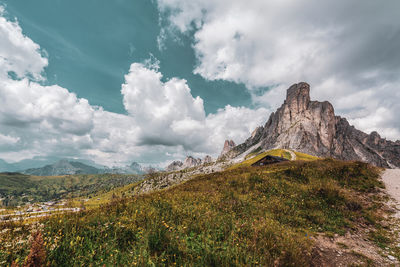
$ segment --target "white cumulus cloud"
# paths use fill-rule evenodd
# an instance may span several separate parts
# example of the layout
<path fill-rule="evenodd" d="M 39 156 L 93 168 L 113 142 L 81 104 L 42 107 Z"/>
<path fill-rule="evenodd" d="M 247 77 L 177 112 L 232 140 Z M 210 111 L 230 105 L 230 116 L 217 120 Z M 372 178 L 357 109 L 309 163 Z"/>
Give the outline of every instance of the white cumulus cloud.
<path fill-rule="evenodd" d="M 330 100 L 337 108 L 338 113 L 353 119 L 355 112 L 362 111 L 363 115 L 357 121 L 374 117 L 373 126 L 358 123 L 362 130 L 368 131 L 372 128 L 379 130 L 389 138 L 400 138 L 395 131 L 386 132 L 386 128 L 400 129 L 400 121 L 390 119 L 400 112 L 397 94 L 400 83 L 400 55 L 397 50 L 400 45 L 400 21 L 398 17 L 400 2 L 396 0 L 388 0 L 383 4 L 374 0 L 358 1 L 354 0 L 324 1 L 310 0 L 291 1 L 273 0 L 269 1 L 257 0 L 244 1 L 238 0 L 195 0 L 191 1 L 179 0 L 158 0 L 158 5 L 162 16 L 167 15 L 173 29 L 186 34 L 194 33 L 193 46 L 198 62 L 194 72 L 209 80 L 221 79 L 245 84 L 254 96 L 254 100 L 275 106 L 278 99 L 283 99 L 287 87 L 296 82 L 307 81 L 312 85 L 312 97 L 322 100 Z M 387 111 L 380 121 L 373 115 L 378 107 L 385 107 Z M 264 97 L 255 94 L 260 87 L 273 87 Z M 364 101 L 352 98 L 362 95 Z M 350 105 L 344 105 L 347 99 L 352 99 Z"/>
<path fill-rule="evenodd" d="M 233 139 L 237 142 L 243 141 L 254 128 L 266 120 L 265 109 L 252 110 L 248 108 L 227 106 L 214 114 L 206 115 L 202 98 L 193 96 L 185 79 L 173 78 L 166 81 L 162 79 L 162 75 L 158 70 L 158 63 L 151 59 L 143 63 L 132 63 L 121 90 L 123 101 L 127 114 L 119 114 L 106 111 L 99 107 L 90 105 L 89 101 L 78 97 L 67 89 L 56 85 L 45 86 L 39 82 L 44 80 L 43 74 L 48 63 L 39 46 L 23 33 L 17 21 L 11 22 L 0 15 L 0 158 L 13 161 L 35 157 L 77 157 L 88 158 L 104 165 L 125 164 L 132 160 L 155 164 L 160 163 L 165 164 L 174 159 L 181 159 L 189 154 L 200 156 L 207 154 L 215 156 L 220 152 L 225 138 Z"/>
<path fill-rule="evenodd" d="M 41 73 L 47 65 L 48 63 L 48 59 L 42 56 L 40 50 L 40 46 L 27 37 L 22 34 L 22 30 L 18 23 L 19 22 L 12 22 L 1 16 L 5 12 L 0 10 L 0 64 L 0 75 L 6 75 L 10 72 L 14 72 L 20 78 L 30 75 L 36 79 L 41 79 Z"/>
<path fill-rule="evenodd" d="M 155 68 L 148 68 L 145 64 L 133 63 L 130 68 L 130 72 L 125 77 L 125 82 L 122 86 L 122 91 L 125 107 L 138 129 L 138 144 L 149 145 L 181 146 L 189 151 L 193 151 L 216 154 L 219 150 L 225 138 L 231 138 L 242 142 L 254 128 L 266 120 L 266 116 L 262 116 L 267 111 L 262 108 L 254 110 L 248 108 L 227 106 L 214 114 L 205 115 L 203 100 L 199 97 L 193 97 L 189 87 L 184 79 L 173 78 L 165 82 L 162 81 L 162 74 Z"/>

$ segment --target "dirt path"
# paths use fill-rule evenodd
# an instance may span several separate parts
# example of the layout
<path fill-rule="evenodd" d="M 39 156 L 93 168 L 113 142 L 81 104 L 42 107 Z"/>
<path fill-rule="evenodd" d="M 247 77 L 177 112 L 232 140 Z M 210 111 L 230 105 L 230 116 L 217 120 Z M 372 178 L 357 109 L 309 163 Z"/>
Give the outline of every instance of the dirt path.
<path fill-rule="evenodd" d="M 392 203 L 396 205 L 398 211 L 396 215 L 396 217 L 400 218 L 400 169 L 388 169 L 383 173 L 382 178 L 383 182 L 385 183 L 386 189 L 388 193 L 396 202 L 397 203 Z"/>
<path fill-rule="evenodd" d="M 293 151 L 285 149 L 285 151 L 291 154 L 291 160 L 294 161 L 295 161 L 297 157 L 296 156 L 296 155 Z"/>
<path fill-rule="evenodd" d="M 333 238 L 322 235 L 314 237 L 316 244 L 316 249 L 313 251 L 314 255 L 314 266 L 349 266 L 349 262 L 357 266 L 371 266 L 364 260 L 355 255 L 363 255 L 375 262 L 374 266 L 400 266 L 399 262 L 394 256 L 398 247 L 400 249 L 400 242 L 398 241 L 393 245 L 397 248 L 386 248 L 382 250 L 378 249 L 375 243 L 371 241 L 369 237 L 370 229 L 366 228 L 361 228 L 354 232 L 349 232 L 342 236 L 337 235 Z M 385 185 L 387 193 L 391 196 L 392 200 L 389 201 L 390 211 L 397 208 L 397 213 L 388 217 L 386 222 L 390 225 L 391 232 L 394 238 L 398 237 L 400 222 L 400 169 L 387 169 L 382 175 L 382 179 Z"/>

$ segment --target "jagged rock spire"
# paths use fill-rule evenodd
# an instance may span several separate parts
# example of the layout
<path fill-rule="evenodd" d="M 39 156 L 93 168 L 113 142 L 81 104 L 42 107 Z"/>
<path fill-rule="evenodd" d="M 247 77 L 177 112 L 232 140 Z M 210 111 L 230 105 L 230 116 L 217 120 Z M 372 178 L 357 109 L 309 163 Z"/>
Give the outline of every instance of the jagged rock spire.
<path fill-rule="evenodd" d="M 225 140 L 223 149 L 220 155 L 220 157 L 224 155 L 230 151 L 230 150 L 236 146 L 235 142 L 232 140 Z"/>
<path fill-rule="evenodd" d="M 255 130 L 250 138 L 240 145 L 236 147 L 234 153 L 230 153 L 230 156 L 240 154 L 254 146 L 259 146 L 266 150 L 277 148 L 281 148 L 290 149 L 321 157 L 332 157 L 344 160 L 359 160 L 371 163 L 378 166 L 385 167 L 400 167 L 400 141 L 393 142 L 381 138 L 378 133 L 374 132 L 369 135 L 356 129 L 348 123 L 347 119 L 335 116 L 333 106 L 328 102 L 310 101 L 310 85 L 304 82 L 292 85 L 287 91 L 287 97 L 283 104 L 276 112 L 272 113 L 264 127 L 260 127 Z"/>
<path fill-rule="evenodd" d="M 302 83 L 295 84 L 290 87 L 287 91 L 287 96 L 285 102 L 289 107 L 291 111 L 297 113 L 308 109 L 308 106 L 310 102 L 310 85 L 304 82 L 300 82 Z"/>

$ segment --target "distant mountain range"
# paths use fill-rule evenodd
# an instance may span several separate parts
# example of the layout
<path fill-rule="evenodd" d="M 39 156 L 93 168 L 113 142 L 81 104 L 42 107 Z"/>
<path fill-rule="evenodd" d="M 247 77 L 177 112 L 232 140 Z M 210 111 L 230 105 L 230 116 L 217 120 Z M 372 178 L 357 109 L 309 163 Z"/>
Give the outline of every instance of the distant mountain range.
<path fill-rule="evenodd" d="M 139 163 L 134 162 L 130 165 L 122 167 L 115 167 L 109 168 L 105 166 L 98 165 L 93 162 L 86 160 L 73 160 L 63 159 L 59 160 L 54 163 L 38 166 L 38 162 L 32 160 L 31 163 L 34 167 L 28 168 L 23 167 L 30 164 L 25 164 L 28 162 L 8 163 L 5 161 L 0 159 L 0 172 L 18 172 L 29 175 L 42 176 L 56 176 L 63 175 L 86 174 L 102 174 L 106 173 L 117 174 L 143 174 L 149 171 L 149 168 L 142 167 Z"/>
<path fill-rule="evenodd" d="M 44 157 L 36 156 L 35 158 L 22 160 L 18 162 L 13 163 L 9 163 L 2 159 L 0 159 L 0 172 L 20 172 L 24 170 L 38 168 L 40 168 L 47 165 L 51 165 L 58 161 L 63 160 L 79 162 L 99 169 L 103 169 L 105 167 L 104 166 L 97 164 L 93 161 L 85 159 L 68 159 L 60 157 Z"/>
<path fill-rule="evenodd" d="M 56 163 L 39 168 L 33 168 L 22 171 L 22 173 L 30 175 L 43 176 L 57 176 L 62 175 L 83 174 L 96 174 L 105 173 L 99 169 L 92 166 L 87 165 L 80 162 L 64 160 L 61 160 Z"/>
<path fill-rule="evenodd" d="M 43 166 L 50 163 L 50 161 L 46 160 L 39 159 L 23 160 L 19 162 L 13 163 L 9 163 L 1 159 L 0 160 L 0 172 L 15 172 L 26 169 L 31 168 L 37 168 L 41 166 Z"/>
<path fill-rule="evenodd" d="M 138 163 L 136 162 L 134 162 L 130 165 L 128 165 L 124 167 L 120 167 L 106 168 L 103 169 L 103 172 L 107 173 L 120 174 L 141 174 L 146 173 L 148 172 L 150 168 L 147 168 L 142 166 Z"/>

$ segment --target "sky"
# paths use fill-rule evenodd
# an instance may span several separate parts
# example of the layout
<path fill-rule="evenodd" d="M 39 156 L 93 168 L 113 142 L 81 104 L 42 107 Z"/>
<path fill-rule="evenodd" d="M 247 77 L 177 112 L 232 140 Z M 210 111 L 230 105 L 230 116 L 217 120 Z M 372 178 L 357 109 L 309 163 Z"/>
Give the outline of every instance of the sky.
<path fill-rule="evenodd" d="M 319 100 L 328 100 L 334 105 L 336 113 L 349 119 L 350 123 L 368 133 L 375 130 L 391 141 L 400 139 L 400 51 L 400 2 L 396 0 L 377 1 L 255 0 L 244 1 L 236 0 L 118 0 L 114 1 L 98 0 L 38 0 L 34 1 L 14 0 L 10 1 L 0 0 L 0 158 L 10 163 L 30 159 L 76 158 L 92 160 L 99 164 L 111 166 L 128 164 L 134 161 L 147 165 L 164 166 L 173 160 L 182 159 L 188 155 L 203 157 L 208 154 L 216 157 L 221 150 L 225 139 L 232 139 L 237 143 L 243 142 L 257 126 L 264 124 L 272 111 L 281 105 L 288 87 L 295 82 L 306 81 L 311 85 L 311 98 Z"/>

